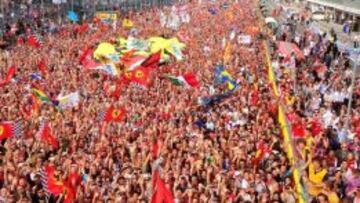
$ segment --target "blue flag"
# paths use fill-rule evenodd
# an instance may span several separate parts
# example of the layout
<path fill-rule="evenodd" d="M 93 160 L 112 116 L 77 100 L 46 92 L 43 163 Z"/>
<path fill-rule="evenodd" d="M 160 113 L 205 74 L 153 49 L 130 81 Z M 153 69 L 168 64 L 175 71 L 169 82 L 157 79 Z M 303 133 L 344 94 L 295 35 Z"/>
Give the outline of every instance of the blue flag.
<path fill-rule="evenodd" d="M 70 21 L 74 22 L 78 22 L 79 20 L 78 14 L 73 11 L 68 11 L 67 13 L 67 17 Z"/>
<path fill-rule="evenodd" d="M 228 89 L 230 90 L 234 90 L 237 86 L 237 84 L 235 80 L 233 80 L 232 76 L 230 74 L 227 70 L 225 70 L 223 65 L 220 65 L 215 68 L 215 82 L 219 84 L 226 83 L 227 83 Z"/>
<path fill-rule="evenodd" d="M 30 76 L 31 79 L 36 80 L 42 80 L 42 78 L 40 74 L 38 73 L 31 73 Z"/>

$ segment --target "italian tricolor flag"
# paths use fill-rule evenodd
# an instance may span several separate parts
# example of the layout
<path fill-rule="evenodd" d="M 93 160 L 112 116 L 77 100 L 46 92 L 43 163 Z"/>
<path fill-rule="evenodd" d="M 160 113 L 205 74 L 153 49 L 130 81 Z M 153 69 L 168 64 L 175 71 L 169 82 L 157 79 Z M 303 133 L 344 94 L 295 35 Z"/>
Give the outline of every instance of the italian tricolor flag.
<path fill-rule="evenodd" d="M 169 79 L 173 84 L 178 86 L 197 87 L 199 86 L 199 82 L 196 78 L 195 74 L 191 73 L 187 73 L 179 76 L 166 75 L 165 77 Z"/>

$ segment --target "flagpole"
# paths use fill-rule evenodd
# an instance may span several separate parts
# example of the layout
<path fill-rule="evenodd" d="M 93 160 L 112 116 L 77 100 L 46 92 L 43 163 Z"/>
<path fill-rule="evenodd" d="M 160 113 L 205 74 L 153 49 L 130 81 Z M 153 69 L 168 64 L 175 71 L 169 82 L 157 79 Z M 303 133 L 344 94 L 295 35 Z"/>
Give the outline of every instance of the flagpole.
<path fill-rule="evenodd" d="M 349 98 L 348 102 L 346 118 L 345 125 L 345 129 L 348 130 L 349 126 L 349 124 L 351 116 L 352 100 L 355 83 L 356 76 L 358 64 L 359 62 L 359 56 L 357 56 L 356 59 L 352 58 L 348 58 L 353 62 L 353 67 L 351 83 L 350 87 Z"/>

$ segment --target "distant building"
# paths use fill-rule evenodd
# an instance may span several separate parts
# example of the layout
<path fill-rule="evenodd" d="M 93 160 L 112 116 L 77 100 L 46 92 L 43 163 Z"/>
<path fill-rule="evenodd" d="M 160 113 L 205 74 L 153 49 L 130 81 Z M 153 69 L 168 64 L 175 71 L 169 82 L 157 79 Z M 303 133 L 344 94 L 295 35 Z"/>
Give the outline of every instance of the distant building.
<path fill-rule="evenodd" d="M 346 22 L 350 22 L 351 24 L 351 30 L 354 31 L 360 31 L 360 0 L 304 0 L 307 2 L 308 6 L 312 10 L 314 10 L 319 9 L 324 11 L 330 19 L 339 24 L 343 24 Z"/>

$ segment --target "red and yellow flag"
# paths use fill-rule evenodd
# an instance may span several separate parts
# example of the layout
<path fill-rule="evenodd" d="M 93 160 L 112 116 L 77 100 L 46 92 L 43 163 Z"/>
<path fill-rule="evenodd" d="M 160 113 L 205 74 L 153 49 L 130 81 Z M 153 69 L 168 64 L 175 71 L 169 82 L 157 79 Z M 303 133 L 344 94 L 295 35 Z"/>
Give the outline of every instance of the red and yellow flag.
<path fill-rule="evenodd" d="M 12 123 L 8 122 L 5 122 L 0 124 L 0 141 L 4 139 L 9 138 L 13 136 L 13 130 L 11 129 L 13 129 L 12 125 L 13 127 Z"/>
<path fill-rule="evenodd" d="M 123 108 L 118 108 L 110 107 L 104 111 L 100 113 L 99 118 L 101 121 L 108 122 L 121 122 L 124 118 L 126 114 L 126 110 Z"/>

